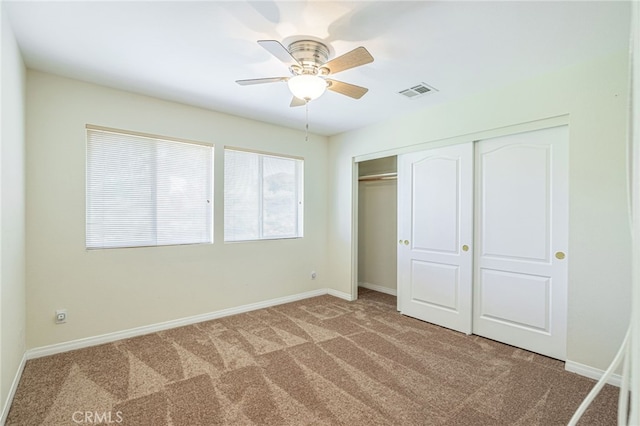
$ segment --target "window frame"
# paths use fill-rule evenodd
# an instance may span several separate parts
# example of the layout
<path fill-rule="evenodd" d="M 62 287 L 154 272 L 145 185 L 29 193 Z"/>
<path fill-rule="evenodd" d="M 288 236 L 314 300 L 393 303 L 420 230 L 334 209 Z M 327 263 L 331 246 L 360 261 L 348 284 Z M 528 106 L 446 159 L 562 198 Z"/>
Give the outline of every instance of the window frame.
<path fill-rule="evenodd" d="M 154 247 L 186 246 L 191 245 L 210 245 L 215 243 L 215 202 L 214 198 L 215 190 L 215 144 L 187 139 L 113 128 L 101 126 L 86 124 L 85 131 L 85 251 L 120 249 L 130 249 Z M 90 131 L 120 135 L 127 137 L 143 138 L 172 143 L 195 145 L 202 146 L 210 149 L 209 164 L 207 176 L 209 189 L 207 194 L 209 205 L 207 215 L 209 241 L 202 241 L 181 243 L 157 244 L 158 230 L 157 210 L 158 210 L 157 198 L 154 194 L 154 204 L 153 221 L 150 225 L 156 238 L 155 244 L 150 240 L 145 244 L 109 246 L 89 246 L 89 193 L 90 189 L 89 180 L 89 135 Z M 153 152 L 153 159 L 151 179 L 156 184 L 158 177 L 157 152 Z"/>
<path fill-rule="evenodd" d="M 269 152 L 265 151 L 233 146 L 223 146 L 223 196 L 223 242 L 226 244 L 266 241 L 289 240 L 304 238 L 304 171 L 305 161 L 304 157 L 292 155 Z M 258 163 L 259 176 L 258 181 L 258 190 L 261 195 L 259 198 L 259 211 L 258 238 L 238 239 L 228 240 L 226 234 L 226 222 L 224 218 L 226 215 L 226 198 L 225 194 L 226 184 L 224 178 L 226 171 L 225 155 L 227 151 L 232 151 L 258 155 L 259 160 Z M 295 164 L 296 202 L 297 207 L 296 216 L 296 222 L 295 226 L 297 231 L 295 235 L 287 236 L 264 237 L 264 170 L 263 163 L 264 157 L 269 157 L 288 160 L 296 160 Z"/>

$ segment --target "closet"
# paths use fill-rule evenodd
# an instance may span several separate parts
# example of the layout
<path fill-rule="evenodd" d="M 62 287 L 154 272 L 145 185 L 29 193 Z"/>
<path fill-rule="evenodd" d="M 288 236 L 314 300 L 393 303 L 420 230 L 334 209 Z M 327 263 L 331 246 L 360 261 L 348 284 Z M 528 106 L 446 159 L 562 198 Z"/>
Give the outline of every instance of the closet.
<path fill-rule="evenodd" d="M 399 308 L 404 314 L 469 334 L 473 333 L 562 360 L 566 357 L 567 253 L 568 236 L 568 126 L 556 127 L 398 155 L 398 214 L 397 255 Z"/>
<path fill-rule="evenodd" d="M 397 186 L 396 175 L 397 169 L 396 156 L 358 162 L 358 286 L 393 295 L 397 295 L 397 257 L 395 240 L 397 229 Z"/>

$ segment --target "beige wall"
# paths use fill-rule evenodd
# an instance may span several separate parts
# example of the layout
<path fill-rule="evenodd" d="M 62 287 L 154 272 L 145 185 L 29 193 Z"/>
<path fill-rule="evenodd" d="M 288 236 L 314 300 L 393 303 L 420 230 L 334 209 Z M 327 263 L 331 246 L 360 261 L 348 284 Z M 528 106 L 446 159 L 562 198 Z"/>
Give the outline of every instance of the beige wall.
<path fill-rule="evenodd" d="M 10 26 L 2 10 L 4 3 L 0 4 L 1 48 L 0 164 L 0 321 L 0 413 L 7 409 L 6 403 L 12 384 L 16 377 L 25 352 L 26 303 L 25 298 L 25 145 L 24 103 L 25 99 L 25 68 Z"/>
<path fill-rule="evenodd" d="M 27 347 L 32 348 L 139 327 L 328 287 L 326 258 L 327 138 L 312 135 L 306 143 L 303 132 L 111 89 L 29 70 L 27 76 L 27 262 L 28 302 Z M 90 124 L 194 140 L 215 144 L 214 245 L 202 245 L 85 251 L 85 124 Z M 225 244 L 223 240 L 222 165 L 224 145 L 305 157 L 305 221 L 304 238 L 298 239 Z M 54 311 L 60 308 L 68 309 L 68 322 L 63 325 L 53 324 Z M 310 279 L 312 269 L 319 273 L 315 282 Z"/>
<path fill-rule="evenodd" d="M 570 128 L 570 201 L 569 252 L 568 360 L 604 370 L 617 350 L 629 322 L 630 272 L 630 242 L 626 198 L 625 144 L 628 98 L 628 56 L 625 50 L 616 55 L 468 98 L 457 102 L 425 109 L 420 112 L 330 138 L 329 151 L 329 192 L 331 196 L 329 209 L 329 261 L 332 273 L 329 281 L 337 291 L 351 292 L 352 286 L 352 214 L 342 207 L 352 205 L 352 185 L 353 163 L 359 156 L 372 157 L 374 153 L 392 154 L 419 144 L 439 143 L 444 139 L 473 140 L 483 132 L 568 114 Z"/>

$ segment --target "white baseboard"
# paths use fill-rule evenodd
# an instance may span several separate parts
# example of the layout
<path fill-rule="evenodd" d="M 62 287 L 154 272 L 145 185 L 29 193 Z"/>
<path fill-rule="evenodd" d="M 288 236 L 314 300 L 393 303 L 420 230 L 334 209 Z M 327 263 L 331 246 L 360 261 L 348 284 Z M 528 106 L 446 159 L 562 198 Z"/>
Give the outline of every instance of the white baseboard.
<path fill-rule="evenodd" d="M 2 411 L 0 417 L 0 425 L 4 425 L 6 422 L 10 408 L 24 370 L 27 359 L 26 352 L 22 358 L 15 376 L 10 388 L 7 398 L 2 407 Z"/>
<path fill-rule="evenodd" d="M 397 290 L 393 288 L 386 287 L 378 285 L 365 282 L 359 282 L 357 286 L 372 290 L 391 295 L 396 296 L 397 296 Z"/>
<path fill-rule="evenodd" d="M 571 372 L 587 377 L 598 380 L 603 376 L 605 371 L 589 366 L 579 363 L 568 360 L 565 360 L 565 370 Z M 622 376 L 614 373 L 608 380 L 607 383 L 615 386 L 620 387 L 622 380 Z"/>
<path fill-rule="evenodd" d="M 353 301 L 355 300 L 352 296 L 351 294 L 340 291 L 334 289 L 328 288 L 327 290 L 327 294 L 349 301 Z"/>
<path fill-rule="evenodd" d="M 269 300 L 221 310 L 213 312 L 165 322 L 135 328 L 66 342 L 30 349 L 26 353 L 26 359 L 33 359 L 69 351 L 98 345 L 147 334 L 215 319 L 265 308 L 327 294 L 343 298 L 344 293 L 325 288 Z"/>

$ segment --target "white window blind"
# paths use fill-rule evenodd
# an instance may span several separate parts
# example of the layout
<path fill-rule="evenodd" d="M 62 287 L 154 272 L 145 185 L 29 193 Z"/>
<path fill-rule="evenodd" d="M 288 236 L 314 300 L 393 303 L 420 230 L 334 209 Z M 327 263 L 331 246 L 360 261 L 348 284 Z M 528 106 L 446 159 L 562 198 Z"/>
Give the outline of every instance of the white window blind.
<path fill-rule="evenodd" d="M 86 241 L 88 249 L 212 243 L 212 180 L 213 150 L 211 146 L 88 128 L 87 134 Z"/>
<path fill-rule="evenodd" d="M 290 238 L 302 237 L 303 223 L 303 160 L 259 153 L 225 149 L 224 169 L 224 241 L 237 241 Z"/>

